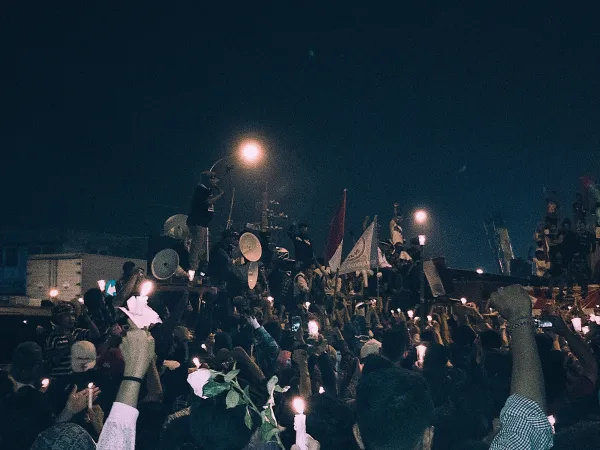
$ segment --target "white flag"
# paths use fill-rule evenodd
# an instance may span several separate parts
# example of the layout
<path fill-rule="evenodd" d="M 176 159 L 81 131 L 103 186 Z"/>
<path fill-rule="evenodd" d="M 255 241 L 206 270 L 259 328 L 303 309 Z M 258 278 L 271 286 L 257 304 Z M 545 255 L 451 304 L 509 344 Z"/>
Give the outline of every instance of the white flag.
<path fill-rule="evenodd" d="M 341 241 L 337 248 L 335 252 L 329 261 L 329 265 L 330 269 L 334 274 L 340 267 L 342 260 L 342 255 L 343 241 Z"/>
<path fill-rule="evenodd" d="M 377 216 L 375 216 L 373 221 L 357 242 L 345 261 L 341 264 L 339 273 L 342 274 L 358 271 L 366 270 L 377 267 L 378 261 L 378 244 L 376 226 L 377 228 Z"/>

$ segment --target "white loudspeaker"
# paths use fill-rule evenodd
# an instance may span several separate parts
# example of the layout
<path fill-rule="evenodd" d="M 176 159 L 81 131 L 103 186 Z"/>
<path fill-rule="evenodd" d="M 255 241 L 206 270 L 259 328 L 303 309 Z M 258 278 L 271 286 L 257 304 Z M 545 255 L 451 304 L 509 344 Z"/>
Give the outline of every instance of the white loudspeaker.
<path fill-rule="evenodd" d="M 179 276 L 187 276 L 184 270 L 179 266 L 179 256 L 175 250 L 168 248 L 157 253 L 153 259 L 151 265 L 151 270 L 154 277 L 159 280 L 167 280 L 176 274 Z"/>
<path fill-rule="evenodd" d="M 259 260 L 262 254 L 262 247 L 260 242 L 258 238 L 252 233 L 247 232 L 242 234 L 239 240 L 239 247 L 242 254 L 248 261 L 254 262 Z"/>
<path fill-rule="evenodd" d="M 172 238 L 183 241 L 186 240 L 189 235 L 189 230 L 187 224 L 187 215 L 183 214 L 178 214 L 168 218 L 165 222 L 163 226 L 163 234 Z"/>

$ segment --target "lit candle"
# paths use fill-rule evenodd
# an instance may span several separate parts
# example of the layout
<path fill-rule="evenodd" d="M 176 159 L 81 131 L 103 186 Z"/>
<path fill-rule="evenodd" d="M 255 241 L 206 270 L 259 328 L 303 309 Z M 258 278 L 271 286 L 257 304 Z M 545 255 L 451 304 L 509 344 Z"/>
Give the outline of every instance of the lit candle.
<path fill-rule="evenodd" d="M 193 270 L 188 270 L 188 277 L 189 281 L 193 281 L 195 276 L 195 272 L 197 271 Z"/>
<path fill-rule="evenodd" d="M 94 385 L 93 383 L 89 383 L 88 386 L 88 409 L 92 409 L 93 399 L 93 391 Z"/>
<path fill-rule="evenodd" d="M 568 307 L 569 312 L 572 308 L 571 306 L 568 306 Z"/>
<path fill-rule="evenodd" d="M 552 428 L 552 432 L 555 433 L 555 426 L 556 420 L 554 416 L 552 415 L 548 416 L 547 417 L 547 418 Z"/>
<path fill-rule="evenodd" d="M 460 300 L 463 306 L 464 305 L 467 303 L 467 299 L 463 297 L 463 298 L 460 299 Z"/>
<path fill-rule="evenodd" d="M 581 318 L 577 317 L 571 319 L 575 331 L 579 332 L 583 331 L 582 330 Z"/>
<path fill-rule="evenodd" d="M 203 343 L 201 346 L 202 349 L 206 351 L 207 351 L 207 347 L 206 344 Z"/>
<path fill-rule="evenodd" d="M 590 329 L 589 326 L 584 326 L 581 331 L 582 331 L 584 335 L 589 333 Z"/>
<path fill-rule="evenodd" d="M 309 302 L 305 302 L 305 308 L 308 310 L 310 306 L 311 303 Z"/>
<path fill-rule="evenodd" d="M 274 298 L 272 296 L 268 296 L 267 299 L 270 303 L 273 303 L 274 302 Z"/>
<path fill-rule="evenodd" d="M 408 312 L 407 312 L 410 319 L 413 319 L 414 314 L 413 310 L 408 310 Z"/>
<path fill-rule="evenodd" d="M 105 291 L 106 283 L 106 281 L 104 280 L 98 280 L 97 282 L 100 290 L 103 292 Z"/>
<path fill-rule="evenodd" d="M 317 321 L 312 320 L 308 322 L 308 329 L 309 337 L 314 339 L 318 338 L 319 333 L 319 329 Z"/>
<path fill-rule="evenodd" d="M 399 313 L 401 313 L 401 308 L 398 308 L 397 311 Z"/>
<path fill-rule="evenodd" d="M 47 388 L 49 386 L 50 382 L 51 381 L 47 378 L 46 378 L 42 380 L 41 383 L 42 388 Z"/>
<path fill-rule="evenodd" d="M 428 322 L 431 322 L 432 321 L 432 317 L 433 316 L 429 315 L 427 317 Z"/>
<path fill-rule="evenodd" d="M 298 397 L 293 400 L 293 406 L 297 413 L 294 418 L 294 428 L 296 432 L 296 438 L 295 443 L 300 450 L 307 450 L 307 444 L 306 421 L 306 415 L 304 415 L 305 403 L 303 399 Z"/>
<path fill-rule="evenodd" d="M 81 296 L 78 300 L 79 303 L 82 304 L 84 303 L 84 300 Z"/>
<path fill-rule="evenodd" d="M 394 310 L 392 310 L 390 311 L 393 316 L 395 312 L 394 311 Z"/>
<path fill-rule="evenodd" d="M 192 360 L 197 369 L 200 367 L 200 361 L 198 357 L 194 357 L 193 360 Z"/>
<path fill-rule="evenodd" d="M 418 366 L 418 367 L 422 368 L 423 366 L 425 356 L 427 348 L 425 345 L 421 344 L 416 347 L 417 352 Z"/>
<path fill-rule="evenodd" d="M 319 394 L 323 394 L 325 393 L 325 389 L 321 386 L 319 388 Z"/>

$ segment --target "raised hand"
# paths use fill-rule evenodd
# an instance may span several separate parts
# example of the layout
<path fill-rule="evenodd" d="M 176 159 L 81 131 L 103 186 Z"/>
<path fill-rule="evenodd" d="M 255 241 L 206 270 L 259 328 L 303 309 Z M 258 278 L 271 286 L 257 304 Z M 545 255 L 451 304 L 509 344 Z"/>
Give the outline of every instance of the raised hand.
<path fill-rule="evenodd" d="M 155 356 L 155 342 L 151 335 L 145 330 L 134 328 L 130 328 L 123 340 L 120 347 L 125 363 L 125 368 L 124 375 L 139 378 L 143 378 Z"/>
<path fill-rule="evenodd" d="M 532 313 L 532 306 L 530 297 L 523 287 L 519 285 L 513 285 L 505 288 L 501 288 L 491 296 L 491 304 L 494 309 L 498 310 L 503 317 L 509 321 L 517 318 L 526 317 L 531 317 Z"/>

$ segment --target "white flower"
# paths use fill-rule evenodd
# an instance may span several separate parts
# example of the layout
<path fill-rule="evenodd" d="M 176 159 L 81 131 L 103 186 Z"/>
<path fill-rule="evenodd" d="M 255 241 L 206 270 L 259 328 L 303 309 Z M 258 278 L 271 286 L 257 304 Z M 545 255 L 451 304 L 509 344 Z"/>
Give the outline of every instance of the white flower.
<path fill-rule="evenodd" d="M 194 394 L 201 398 L 206 399 L 207 397 L 203 395 L 203 388 L 209 381 L 211 377 L 211 372 L 207 369 L 201 368 L 189 374 L 187 380 L 191 387 L 193 388 Z"/>

